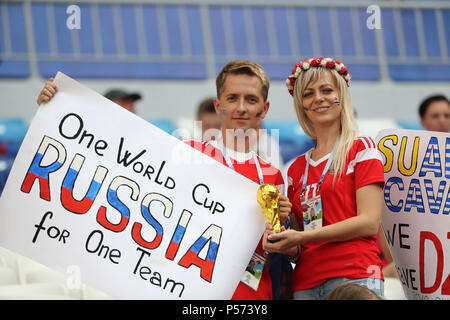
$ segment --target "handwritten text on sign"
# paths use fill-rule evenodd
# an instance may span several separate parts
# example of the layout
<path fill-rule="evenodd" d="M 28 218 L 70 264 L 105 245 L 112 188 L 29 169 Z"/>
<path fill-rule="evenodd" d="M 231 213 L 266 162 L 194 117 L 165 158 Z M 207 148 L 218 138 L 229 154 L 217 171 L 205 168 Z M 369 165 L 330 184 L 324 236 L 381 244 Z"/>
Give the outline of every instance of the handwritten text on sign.
<path fill-rule="evenodd" d="M 377 139 L 379 148 L 385 158 L 384 169 L 386 182 L 384 192 L 384 205 L 382 219 L 383 229 L 391 250 L 405 293 L 409 299 L 450 299 L 450 234 L 450 161 L 450 134 L 423 131 L 403 130 L 383 130 L 378 135 Z"/>

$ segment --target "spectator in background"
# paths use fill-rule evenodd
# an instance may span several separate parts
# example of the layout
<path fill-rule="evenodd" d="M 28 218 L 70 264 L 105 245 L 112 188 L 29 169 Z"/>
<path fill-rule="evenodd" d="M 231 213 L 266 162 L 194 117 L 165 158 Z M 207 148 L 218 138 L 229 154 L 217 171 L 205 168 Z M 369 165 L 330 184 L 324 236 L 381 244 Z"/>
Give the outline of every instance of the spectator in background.
<path fill-rule="evenodd" d="M 203 99 L 198 106 L 197 113 L 197 123 L 202 131 L 202 136 L 204 140 L 214 140 L 215 136 L 217 136 L 217 131 L 215 130 L 213 131 L 209 129 L 215 129 L 220 130 L 222 122 L 220 116 L 216 112 L 214 105 L 214 98 L 210 98 Z"/>
<path fill-rule="evenodd" d="M 448 99 L 443 95 L 434 95 L 426 98 L 420 105 L 418 110 L 421 120 L 421 124 L 424 129 L 431 131 L 445 132 L 445 133 L 449 132 L 450 128 L 450 103 Z"/>
<path fill-rule="evenodd" d="M 136 112 L 135 103 L 142 98 L 140 94 L 138 93 L 130 93 L 125 91 L 121 89 L 111 89 L 104 94 L 105 97 L 118 104 L 127 110 L 131 112 L 136 114 Z"/>

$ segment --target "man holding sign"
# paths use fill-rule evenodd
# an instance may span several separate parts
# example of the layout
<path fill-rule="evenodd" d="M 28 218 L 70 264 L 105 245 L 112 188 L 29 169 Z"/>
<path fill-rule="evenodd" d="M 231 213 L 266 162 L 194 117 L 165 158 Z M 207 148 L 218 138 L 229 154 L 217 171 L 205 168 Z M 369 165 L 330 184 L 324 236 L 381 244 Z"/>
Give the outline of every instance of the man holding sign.
<path fill-rule="evenodd" d="M 265 71 L 257 64 L 246 61 L 239 60 L 228 63 L 219 74 L 216 80 L 217 88 L 217 97 L 214 101 L 217 114 L 222 118 L 222 131 L 215 140 L 210 142 L 189 140 L 185 142 L 194 148 L 211 157 L 249 179 L 259 184 L 270 183 L 278 186 L 282 194 L 284 185 L 282 176 L 279 170 L 270 165 L 259 157 L 251 150 L 256 141 L 256 129 L 259 121 L 265 117 L 270 105 L 267 100 L 269 81 Z M 262 269 L 262 274 L 256 279 L 248 276 L 244 269 L 242 279 L 233 295 L 232 299 L 272 299 L 272 289 L 267 267 L 269 260 L 263 253 L 261 239 L 249 263 L 259 265 Z M 51 101 L 58 89 L 51 78 L 45 85 L 38 98 L 38 103 Z M 283 225 L 290 211 L 291 205 L 288 199 L 282 196 L 280 200 L 280 214 Z M 206 185 L 197 185 L 192 193 L 195 202 L 201 204 L 202 199 L 196 198 L 194 194 L 206 194 L 210 192 Z M 247 200 L 251 202 L 256 202 L 256 192 L 254 198 Z M 213 205 L 205 199 L 204 206 Z M 235 187 L 230 185 L 230 189 Z"/>

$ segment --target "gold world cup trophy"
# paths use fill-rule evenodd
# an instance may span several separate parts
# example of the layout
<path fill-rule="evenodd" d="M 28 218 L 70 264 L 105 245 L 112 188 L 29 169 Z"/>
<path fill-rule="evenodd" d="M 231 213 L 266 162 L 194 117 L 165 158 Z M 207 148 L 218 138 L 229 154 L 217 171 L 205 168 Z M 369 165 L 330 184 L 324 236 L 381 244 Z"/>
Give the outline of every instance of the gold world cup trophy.
<path fill-rule="evenodd" d="M 275 232 L 281 232 L 281 226 L 279 216 L 279 203 L 280 193 L 278 189 L 275 185 L 271 184 L 265 184 L 260 186 L 257 192 L 257 200 L 264 214 L 268 220 L 271 224 Z"/>

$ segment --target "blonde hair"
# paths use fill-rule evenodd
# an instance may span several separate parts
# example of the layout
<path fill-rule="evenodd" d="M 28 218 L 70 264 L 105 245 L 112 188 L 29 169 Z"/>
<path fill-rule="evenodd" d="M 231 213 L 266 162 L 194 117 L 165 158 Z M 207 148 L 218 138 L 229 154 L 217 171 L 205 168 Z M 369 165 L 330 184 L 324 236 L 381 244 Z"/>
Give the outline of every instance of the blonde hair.
<path fill-rule="evenodd" d="M 303 94 L 308 85 L 317 81 L 323 76 L 325 72 L 330 72 L 333 80 L 339 92 L 340 96 L 341 117 L 340 120 L 340 134 L 335 144 L 333 151 L 334 157 L 332 167 L 335 173 L 334 178 L 343 174 L 347 155 L 354 141 L 358 134 L 358 129 L 353 110 L 351 100 L 346 81 L 343 78 L 336 70 L 319 67 L 313 67 L 308 70 L 300 73 L 295 83 L 293 95 L 295 109 L 299 123 L 306 134 L 316 141 L 317 136 L 313 125 L 306 114 L 302 102 Z"/>
<path fill-rule="evenodd" d="M 268 93 L 270 84 L 269 83 L 269 78 L 263 68 L 259 64 L 245 60 L 234 60 L 225 65 L 217 76 L 216 81 L 217 97 L 220 97 L 224 90 L 225 81 L 228 74 L 244 74 L 257 77 L 261 80 L 262 86 L 262 95 L 265 101 L 267 101 Z"/>

